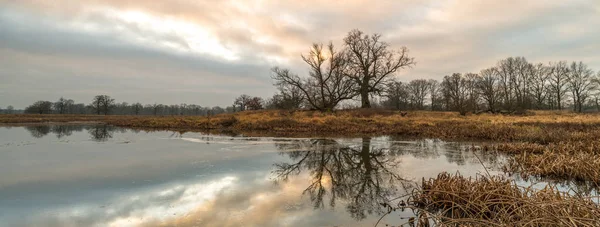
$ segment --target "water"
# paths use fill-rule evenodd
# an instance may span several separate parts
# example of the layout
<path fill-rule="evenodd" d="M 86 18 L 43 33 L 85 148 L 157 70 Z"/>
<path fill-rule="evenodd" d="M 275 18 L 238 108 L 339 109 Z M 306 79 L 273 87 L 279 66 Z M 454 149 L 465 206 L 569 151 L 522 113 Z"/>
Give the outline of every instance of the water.
<path fill-rule="evenodd" d="M 492 155 L 475 154 L 467 149 L 477 143 L 460 142 L 446 142 L 432 139 L 409 141 L 391 137 L 334 139 L 262 138 L 215 136 L 198 133 L 181 133 L 165 131 L 145 132 L 104 125 L 32 125 L 24 127 L 0 127 L 0 226 L 373 226 L 385 209 L 379 204 L 406 192 L 405 188 L 425 177 L 434 177 L 442 171 L 455 172 L 472 176 L 485 173 L 482 163 L 491 168 L 491 174 L 500 174 L 493 170 L 503 158 Z M 406 221 L 403 217 L 409 217 L 411 213 L 406 211 L 387 216 L 381 223 L 397 225 Z"/>

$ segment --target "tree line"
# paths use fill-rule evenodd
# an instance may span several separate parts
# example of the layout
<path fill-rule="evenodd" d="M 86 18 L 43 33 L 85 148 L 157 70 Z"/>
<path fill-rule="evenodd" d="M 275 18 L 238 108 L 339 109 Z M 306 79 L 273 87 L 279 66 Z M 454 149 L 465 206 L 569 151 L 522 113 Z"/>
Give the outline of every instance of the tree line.
<path fill-rule="evenodd" d="M 126 102 L 117 103 L 114 99 L 107 95 L 96 95 L 89 104 L 80 103 L 76 103 L 71 99 L 61 98 L 54 102 L 50 101 L 37 101 L 24 109 L 24 113 L 31 114 L 79 114 L 116 115 L 155 115 L 159 116 L 166 115 L 199 115 L 203 116 L 235 111 L 235 106 L 225 108 L 219 107 L 205 107 L 194 104 L 178 104 L 172 105 L 156 104 L 142 104 L 138 102 L 130 104 Z"/>
<path fill-rule="evenodd" d="M 308 65 L 309 75 L 301 77 L 287 69 L 278 67 L 272 68 L 272 79 L 279 92 L 266 102 L 272 107 L 286 109 L 305 108 L 323 111 L 330 111 L 346 100 L 360 99 L 361 108 L 378 107 L 399 110 L 417 110 L 456 111 L 462 114 L 485 112 L 497 113 L 502 112 L 516 113 L 531 109 L 561 110 L 571 106 L 573 111 L 582 112 L 587 109 L 594 109 L 600 112 L 600 71 L 596 74 L 585 63 L 561 61 L 547 63 L 530 63 L 523 57 L 511 57 L 498 61 L 496 65 L 482 70 L 477 73 L 455 73 L 445 76 L 441 81 L 418 79 L 407 82 L 401 82 L 393 77 L 397 71 L 416 65 L 414 58 L 408 56 L 408 48 L 391 49 L 390 45 L 382 40 L 379 34 L 368 35 L 358 30 L 352 30 L 343 40 L 343 49 L 337 50 L 331 42 L 325 47 L 321 44 L 313 44 L 308 54 L 302 56 L 302 60 Z M 372 97 L 382 97 L 380 102 L 372 104 Z"/>

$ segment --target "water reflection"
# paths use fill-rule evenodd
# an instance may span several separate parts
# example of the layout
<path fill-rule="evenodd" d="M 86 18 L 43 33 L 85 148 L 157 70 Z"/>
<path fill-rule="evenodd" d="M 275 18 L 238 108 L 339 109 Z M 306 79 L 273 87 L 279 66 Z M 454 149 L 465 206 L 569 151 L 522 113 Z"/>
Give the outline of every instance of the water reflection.
<path fill-rule="evenodd" d="M 281 151 L 281 155 L 288 155 L 292 162 L 276 163 L 274 173 L 279 181 L 286 181 L 291 175 L 298 175 L 304 171 L 309 172 L 311 180 L 302 194 L 308 194 L 315 208 L 323 207 L 323 201 L 326 194 L 328 194 L 330 206 L 334 207 L 337 200 L 342 200 L 347 203 L 346 208 L 353 218 L 360 220 L 365 218 L 367 214 L 380 214 L 384 211 L 380 204 L 387 202 L 389 198 L 398 192 L 398 188 L 406 181 L 394 170 L 400 163 L 391 149 L 377 148 L 371 146 L 371 138 L 365 137 L 359 147 L 347 146 L 330 139 L 314 139 L 284 144 L 277 144 L 277 148 Z"/>
<path fill-rule="evenodd" d="M 147 133 L 105 125 L 34 125 L 26 127 L 30 134 L 37 137 L 52 136 L 69 139 L 69 143 L 42 141 L 25 146 L 12 143 L 0 148 L 0 172 L 6 173 L 0 180 L 0 226 L 89 226 L 372 226 L 387 209 L 379 204 L 406 193 L 405 187 L 424 178 L 434 177 L 443 171 L 472 176 L 483 171 L 480 161 L 489 167 L 500 159 L 495 152 L 471 152 L 477 143 L 459 143 L 428 139 L 407 141 L 399 137 L 388 137 L 344 139 L 321 139 L 259 138 L 218 136 L 189 132 L 154 131 Z M 13 134 L 14 141 L 28 140 L 28 131 L 0 129 L 0 138 Z M 407 209 L 406 213 L 389 215 L 381 222 L 390 225 L 405 222 L 399 218 L 413 215 Z M 134 140 L 138 142 L 125 145 L 121 143 L 89 143 L 90 138 L 95 141 L 109 141 Z M 575 194 L 589 193 L 591 187 L 579 187 Z M 267 176 L 276 177 L 277 186 Z M 319 209 L 333 206 L 337 209 Z"/>
<path fill-rule="evenodd" d="M 447 162 L 456 164 L 460 166 L 466 165 L 467 163 L 474 164 L 480 164 L 484 163 L 489 168 L 499 169 L 499 165 L 502 160 L 500 153 L 493 151 L 482 151 L 480 143 L 447 142 L 436 139 L 425 139 L 410 141 L 406 141 L 399 137 L 393 137 L 389 137 L 389 144 L 390 150 L 396 153 L 396 155 L 410 155 L 418 159 L 434 159 L 443 156 L 445 157 Z"/>
<path fill-rule="evenodd" d="M 309 175 L 310 179 L 303 194 L 309 196 L 315 208 L 323 208 L 327 197 L 330 206 L 335 207 L 337 201 L 341 201 L 346 205 L 346 209 L 354 219 L 360 220 L 371 214 L 380 214 L 386 211 L 381 205 L 413 186 L 414 182 L 401 177 L 401 160 L 411 157 L 420 160 L 430 160 L 427 165 L 435 166 L 437 162 L 455 164 L 459 166 L 477 166 L 484 165 L 488 168 L 498 169 L 499 159 L 498 154 L 494 152 L 470 152 L 477 146 L 460 143 L 448 143 L 438 140 L 431 140 L 403 141 L 399 138 L 389 137 L 386 142 L 379 138 L 374 141 L 368 137 L 363 137 L 360 144 L 352 143 L 345 144 L 339 141 L 327 139 L 294 140 L 276 144 L 280 154 L 289 157 L 289 162 L 276 163 L 274 173 L 277 182 L 285 181 L 292 177 L 304 173 Z M 430 176 L 435 176 L 440 170 L 435 167 Z M 420 170 L 407 170 L 413 172 Z M 429 175 L 424 172 L 420 174 Z"/>
<path fill-rule="evenodd" d="M 52 133 L 59 139 L 70 136 L 75 132 L 80 132 L 85 130 L 89 133 L 90 137 L 93 141 L 102 142 L 107 141 L 112 138 L 115 131 L 122 133 L 127 132 L 127 129 L 117 127 L 109 125 L 99 124 L 97 125 L 38 125 L 26 126 L 25 129 L 29 131 L 32 136 L 36 138 L 41 138 L 51 133 Z"/>
<path fill-rule="evenodd" d="M 39 138 L 41 138 L 47 135 L 51 131 L 51 127 L 47 125 L 35 125 L 33 126 L 26 126 L 25 129 L 29 131 L 32 137 Z"/>

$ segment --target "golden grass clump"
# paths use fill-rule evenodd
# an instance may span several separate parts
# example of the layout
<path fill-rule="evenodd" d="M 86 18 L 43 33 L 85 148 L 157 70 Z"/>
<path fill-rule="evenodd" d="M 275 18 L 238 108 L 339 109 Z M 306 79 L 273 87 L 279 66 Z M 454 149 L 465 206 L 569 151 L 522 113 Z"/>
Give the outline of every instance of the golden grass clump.
<path fill-rule="evenodd" d="M 509 173 L 519 173 L 524 179 L 528 176 L 534 176 L 546 178 L 565 180 L 585 181 L 592 182 L 596 185 L 600 185 L 600 154 L 589 153 L 585 152 L 572 153 L 554 150 L 548 150 L 540 154 L 532 154 L 524 153 L 516 155 L 508 160 L 508 163 L 504 166 L 504 170 Z"/>
<path fill-rule="evenodd" d="M 600 226 L 600 206 L 592 201 L 591 197 L 576 196 L 560 191 L 555 187 L 550 185 L 540 190 L 516 185 L 513 181 L 500 176 L 480 176 L 473 178 L 464 177 L 459 174 L 453 175 L 446 173 L 441 173 L 437 177 L 422 181 L 421 189 L 414 192 L 409 200 L 421 221 L 424 217 L 440 226 Z"/>

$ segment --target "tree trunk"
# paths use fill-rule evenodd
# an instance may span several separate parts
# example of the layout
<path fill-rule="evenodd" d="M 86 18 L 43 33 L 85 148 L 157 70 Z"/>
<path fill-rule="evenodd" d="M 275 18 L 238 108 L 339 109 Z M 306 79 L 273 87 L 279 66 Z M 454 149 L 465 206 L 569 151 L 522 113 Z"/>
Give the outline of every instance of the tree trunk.
<path fill-rule="evenodd" d="M 367 90 L 363 89 L 361 89 L 361 108 L 371 108 L 371 106 L 369 98 L 369 92 Z"/>
<path fill-rule="evenodd" d="M 363 163 L 365 167 L 365 176 L 368 177 L 373 169 L 370 159 L 371 159 L 370 147 L 371 143 L 371 138 L 369 137 L 364 137 L 363 136 L 362 141 L 361 158 Z"/>

